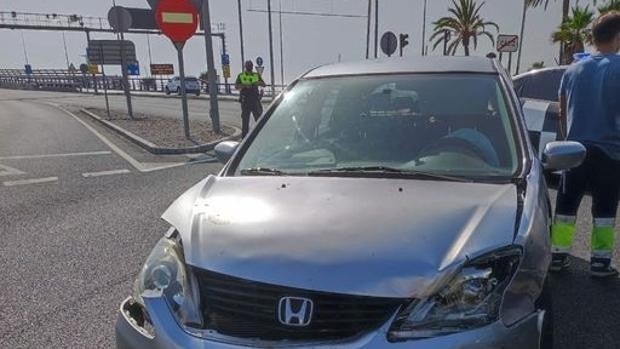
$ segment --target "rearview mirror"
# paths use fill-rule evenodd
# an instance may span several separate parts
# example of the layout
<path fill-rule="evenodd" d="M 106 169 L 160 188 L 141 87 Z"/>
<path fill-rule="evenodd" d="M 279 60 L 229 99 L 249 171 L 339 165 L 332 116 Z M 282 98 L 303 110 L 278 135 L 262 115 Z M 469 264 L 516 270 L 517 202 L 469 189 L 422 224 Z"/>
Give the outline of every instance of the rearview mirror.
<path fill-rule="evenodd" d="M 542 160 L 545 170 L 550 170 L 557 171 L 566 170 L 577 167 L 583 163 L 586 155 L 586 149 L 580 142 L 565 141 L 549 142 L 545 147 Z"/>
<path fill-rule="evenodd" d="M 222 164 L 226 164 L 235 152 L 238 147 L 239 142 L 231 141 L 225 141 L 216 145 L 214 149 L 216 157 L 217 157 L 218 161 L 222 163 Z"/>

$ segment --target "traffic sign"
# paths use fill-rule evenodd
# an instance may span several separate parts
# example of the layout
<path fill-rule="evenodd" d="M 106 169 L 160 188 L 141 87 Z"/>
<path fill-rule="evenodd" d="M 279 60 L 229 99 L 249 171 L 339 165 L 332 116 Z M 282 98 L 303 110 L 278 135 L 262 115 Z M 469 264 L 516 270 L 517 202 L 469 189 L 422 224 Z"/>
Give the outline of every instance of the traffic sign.
<path fill-rule="evenodd" d="M 256 58 L 256 64 L 258 67 L 262 67 L 263 65 L 263 58 L 259 56 L 259 57 Z"/>
<path fill-rule="evenodd" d="M 136 62 L 137 63 L 132 63 L 128 64 L 127 69 L 128 75 L 135 76 L 139 76 L 140 74 L 139 64 Z"/>
<path fill-rule="evenodd" d="M 23 67 L 25 67 L 25 73 L 28 75 L 32 75 L 33 73 L 32 66 L 29 64 L 27 64 Z"/>
<path fill-rule="evenodd" d="M 152 64 L 150 65 L 151 75 L 174 75 L 174 68 L 173 64 Z"/>
<path fill-rule="evenodd" d="M 80 72 L 84 74 L 88 73 L 89 68 L 87 64 L 83 63 L 81 63 L 79 68 Z"/>
<path fill-rule="evenodd" d="M 88 67 L 88 71 L 89 73 L 94 75 L 99 74 L 99 66 L 96 64 L 89 64 Z"/>
<path fill-rule="evenodd" d="M 506 35 L 500 34 L 497 38 L 497 51 L 500 52 L 514 52 L 518 51 L 519 41 L 519 36 L 517 35 Z"/>
<path fill-rule="evenodd" d="M 117 32 L 127 32 L 132 26 L 132 16 L 130 12 L 125 8 L 121 6 L 114 6 L 109 10 L 108 15 L 108 21 L 111 27 Z"/>
<path fill-rule="evenodd" d="M 137 63 L 135 46 L 133 42 L 126 40 L 122 41 L 118 40 L 91 40 L 87 49 L 88 62 L 92 64 L 120 65 L 122 64 L 121 55 L 121 45 L 123 45 L 123 50 L 125 57 L 126 63 Z"/>
<path fill-rule="evenodd" d="M 388 56 L 391 56 L 396 50 L 398 46 L 398 39 L 394 33 L 390 31 L 387 32 L 382 35 L 381 40 L 381 48 L 384 53 Z"/>
<path fill-rule="evenodd" d="M 223 53 L 221 57 L 221 64 L 224 65 L 229 65 L 230 63 L 230 57 L 227 53 Z"/>
<path fill-rule="evenodd" d="M 257 66 L 256 69 L 259 75 L 262 75 L 264 71 L 265 68 L 262 66 Z"/>
<path fill-rule="evenodd" d="M 230 67 L 231 66 L 226 64 L 222 66 L 223 76 L 226 80 L 227 79 L 231 77 Z"/>
<path fill-rule="evenodd" d="M 187 0 L 161 0 L 157 6 L 155 15 L 156 21 L 163 34 L 167 36 L 174 44 L 183 44 L 196 33 L 198 25 L 198 12 L 192 3 Z"/>

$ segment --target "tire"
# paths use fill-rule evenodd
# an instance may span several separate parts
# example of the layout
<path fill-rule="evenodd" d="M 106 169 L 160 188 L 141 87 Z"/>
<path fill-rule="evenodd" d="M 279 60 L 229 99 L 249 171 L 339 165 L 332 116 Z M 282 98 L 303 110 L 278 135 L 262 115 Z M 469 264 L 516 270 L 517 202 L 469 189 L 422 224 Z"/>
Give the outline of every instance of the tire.
<path fill-rule="evenodd" d="M 180 87 L 177 87 L 176 92 L 179 96 L 181 94 L 181 90 Z"/>
<path fill-rule="evenodd" d="M 551 282 L 550 278 L 548 276 L 544 284 L 541 294 L 536 302 L 536 308 L 540 310 L 544 310 L 545 314 L 541 328 L 540 349 L 553 349 L 554 325 L 554 318 L 552 297 Z"/>
<path fill-rule="evenodd" d="M 170 91 L 167 86 L 165 89 L 165 93 L 166 95 L 170 95 L 171 92 Z"/>
<path fill-rule="evenodd" d="M 196 94 L 197 98 L 198 97 L 201 95 L 200 91 L 197 91 Z"/>

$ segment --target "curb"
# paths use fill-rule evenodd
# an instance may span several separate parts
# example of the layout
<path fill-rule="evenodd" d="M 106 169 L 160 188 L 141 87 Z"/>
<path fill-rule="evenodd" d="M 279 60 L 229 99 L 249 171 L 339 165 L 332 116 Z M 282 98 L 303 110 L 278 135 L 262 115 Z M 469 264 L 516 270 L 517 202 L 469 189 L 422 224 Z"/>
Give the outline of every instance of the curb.
<path fill-rule="evenodd" d="M 102 118 L 96 114 L 90 111 L 85 108 L 81 108 L 80 111 L 110 129 L 153 154 L 160 155 L 174 155 L 189 154 L 202 153 L 213 150 L 215 146 L 221 142 L 225 141 L 238 139 L 241 135 L 241 131 L 239 128 L 226 125 L 234 129 L 234 134 L 209 143 L 183 148 L 172 148 L 160 147 L 153 143 Z"/>

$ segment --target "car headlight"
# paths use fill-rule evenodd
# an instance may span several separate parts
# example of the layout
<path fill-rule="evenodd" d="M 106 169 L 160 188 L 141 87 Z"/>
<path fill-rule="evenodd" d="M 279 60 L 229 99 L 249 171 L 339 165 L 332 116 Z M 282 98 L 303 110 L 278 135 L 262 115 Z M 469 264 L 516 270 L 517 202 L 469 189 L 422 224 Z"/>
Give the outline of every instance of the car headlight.
<path fill-rule="evenodd" d="M 142 295 L 146 290 L 159 291 L 165 299 L 179 322 L 184 325 L 197 327 L 202 323 L 202 318 L 197 304 L 197 300 L 194 296 L 195 292 L 192 287 L 193 284 L 186 270 L 184 261 L 183 250 L 179 242 L 172 238 L 164 237 L 156 245 L 147 259 L 139 275 L 134 284 L 133 298 L 140 304 L 144 305 Z"/>
<path fill-rule="evenodd" d="M 522 251 L 521 247 L 509 247 L 482 256 L 467 262 L 451 280 L 437 293 L 425 299 L 414 301 L 398 315 L 389 332 L 389 340 L 394 341 L 433 337 L 465 331 L 485 326 L 498 320 L 502 300 L 504 292 L 516 271 L 521 259 Z"/>

